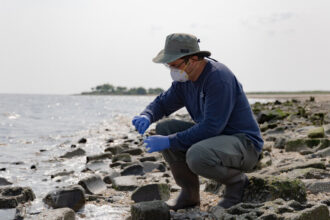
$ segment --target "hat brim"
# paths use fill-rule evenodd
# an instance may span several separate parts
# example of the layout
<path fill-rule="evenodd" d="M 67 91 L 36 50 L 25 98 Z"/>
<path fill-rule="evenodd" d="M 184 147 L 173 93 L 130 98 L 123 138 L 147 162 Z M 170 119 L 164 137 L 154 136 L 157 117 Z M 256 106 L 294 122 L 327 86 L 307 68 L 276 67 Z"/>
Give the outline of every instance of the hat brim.
<path fill-rule="evenodd" d="M 200 51 L 188 53 L 180 54 L 167 54 L 163 51 L 165 50 L 163 49 L 156 55 L 158 56 L 154 57 L 152 61 L 156 63 L 170 63 L 180 58 L 190 55 L 195 54 L 199 54 L 203 53 L 203 54 L 208 57 L 212 54 L 208 51 Z"/>

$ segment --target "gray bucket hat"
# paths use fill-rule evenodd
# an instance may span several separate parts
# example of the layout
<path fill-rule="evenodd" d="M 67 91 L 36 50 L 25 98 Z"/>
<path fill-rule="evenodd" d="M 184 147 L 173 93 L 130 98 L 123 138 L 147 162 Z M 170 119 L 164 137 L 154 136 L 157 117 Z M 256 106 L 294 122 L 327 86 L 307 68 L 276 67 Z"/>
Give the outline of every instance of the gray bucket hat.
<path fill-rule="evenodd" d="M 196 37 L 190 34 L 180 33 L 175 33 L 167 36 L 164 49 L 161 50 L 155 58 L 153 58 L 153 62 L 158 63 L 170 63 L 178 59 L 188 55 L 203 53 L 205 56 L 209 56 L 212 54 L 208 51 L 200 51 L 199 44 L 198 46 L 199 41 Z"/>

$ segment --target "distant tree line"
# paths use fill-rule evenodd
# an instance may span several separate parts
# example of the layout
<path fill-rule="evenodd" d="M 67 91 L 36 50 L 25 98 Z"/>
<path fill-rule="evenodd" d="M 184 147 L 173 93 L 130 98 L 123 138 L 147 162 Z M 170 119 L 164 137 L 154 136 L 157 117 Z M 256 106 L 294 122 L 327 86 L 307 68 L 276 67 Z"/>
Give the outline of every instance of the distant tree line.
<path fill-rule="evenodd" d="M 157 95 L 163 92 L 164 90 L 161 88 L 152 88 L 146 89 L 142 87 L 132 88 L 130 88 L 119 86 L 116 87 L 110 84 L 106 83 L 106 84 L 99 85 L 95 87 L 93 87 L 91 92 L 83 92 L 80 94 L 85 95 Z"/>

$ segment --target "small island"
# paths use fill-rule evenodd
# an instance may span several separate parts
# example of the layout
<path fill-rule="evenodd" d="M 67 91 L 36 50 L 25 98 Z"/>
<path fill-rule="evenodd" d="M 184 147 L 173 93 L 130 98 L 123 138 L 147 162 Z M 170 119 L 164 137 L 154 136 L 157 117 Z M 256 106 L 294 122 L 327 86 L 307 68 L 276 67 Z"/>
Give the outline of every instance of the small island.
<path fill-rule="evenodd" d="M 106 83 L 92 88 L 92 91 L 88 92 L 82 92 L 81 95 L 157 95 L 165 91 L 161 88 L 151 88 L 147 89 L 142 87 L 133 88 L 129 88 L 121 86 L 113 86 L 112 84 Z"/>

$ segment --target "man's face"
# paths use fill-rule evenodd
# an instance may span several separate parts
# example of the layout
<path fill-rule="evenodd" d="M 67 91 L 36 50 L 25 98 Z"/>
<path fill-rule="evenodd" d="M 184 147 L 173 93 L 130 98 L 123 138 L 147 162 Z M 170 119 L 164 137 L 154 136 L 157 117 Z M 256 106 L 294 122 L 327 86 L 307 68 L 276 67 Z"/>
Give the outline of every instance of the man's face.
<path fill-rule="evenodd" d="M 184 60 L 184 59 L 181 58 L 176 60 L 172 62 L 167 64 L 168 66 L 182 70 L 186 72 L 189 78 L 189 80 L 193 80 L 194 81 L 196 77 L 196 73 L 197 74 L 194 70 L 196 68 L 196 64 L 198 61 L 198 57 L 196 56 L 192 56 L 192 58 L 191 56 L 186 64 Z"/>

